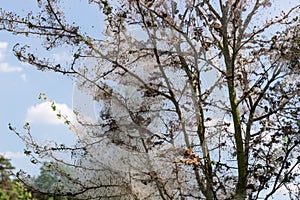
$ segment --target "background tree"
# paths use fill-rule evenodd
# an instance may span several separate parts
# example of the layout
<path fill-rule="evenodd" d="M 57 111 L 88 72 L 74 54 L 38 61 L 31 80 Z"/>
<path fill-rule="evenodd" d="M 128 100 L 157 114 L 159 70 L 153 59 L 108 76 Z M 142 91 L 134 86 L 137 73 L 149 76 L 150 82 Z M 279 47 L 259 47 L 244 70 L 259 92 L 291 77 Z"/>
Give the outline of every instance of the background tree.
<path fill-rule="evenodd" d="M 299 58 L 297 42 L 299 38 L 299 4 L 275 16 L 266 16 L 264 12 L 273 7 L 270 0 L 218 1 L 136 1 L 116 2 L 89 0 L 91 4 L 98 6 L 104 17 L 106 27 L 101 40 L 81 31 L 81 27 L 68 22 L 62 10 L 61 1 L 38 0 L 40 12 L 36 13 L 31 12 L 24 18 L 13 12 L 1 11 L 0 29 L 14 33 L 41 37 L 44 49 L 49 51 L 61 46 L 69 48 L 72 55 L 68 64 L 56 63 L 46 58 L 26 45 L 16 44 L 14 51 L 19 60 L 35 66 L 40 70 L 50 70 L 66 75 L 74 76 L 78 87 L 99 102 L 99 114 L 97 122 L 87 119 L 80 111 L 76 110 L 78 122 L 69 121 L 66 117 L 66 122 L 78 137 L 79 143 L 72 148 L 61 145 L 46 146 L 35 143 L 31 136 L 29 124 L 25 125 L 26 134 L 22 135 L 13 127 L 9 126 L 37 155 L 29 153 L 33 158 L 33 162 L 39 162 L 38 156 L 48 157 L 69 167 L 74 173 L 64 175 L 75 184 L 71 191 L 58 191 L 62 195 L 71 194 L 79 198 L 156 199 L 257 199 L 262 197 L 268 199 L 281 189 L 287 191 L 292 199 L 299 196 L 299 126 Z M 59 158 L 57 152 L 71 152 L 73 160 L 69 162 Z"/>
<path fill-rule="evenodd" d="M 33 200 L 37 199 L 44 200 L 63 200 L 74 199 L 70 197 L 53 196 L 49 195 L 54 192 L 52 191 L 57 191 L 62 189 L 68 184 L 67 188 L 71 187 L 70 183 L 67 181 L 66 177 L 60 175 L 54 171 L 49 170 L 53 164 L 51 163 L 44 163 L 44 167 L 41 168 L 39 177 L 34 178 L 30 178 L 25 185 L 17 179 L 12 179 L 11 177 L 13 174 L 11 170 L 13 170 L 16 168 L 11 165 L 10 160 L 2 156 L 0 158 L 1 181 L 0 194 L 0 200 Z"/>
<path fill-rule="evenodd" d="M 38 199 L 55 200 L 63 200 L 74 199 L 71 197 L 65 197 L 61 196 L 51 195 L 53 193 L 59 193 L 58 191 L 64 190 L 64 188 L 70 188 L 72 187 L 71 183 L 69 183 L 67 178 L 64 176 L 60 174 L 58 174 L 57 170 L 51 170 L 52 167 L 53 169 L 53 163 L 46 162 L 40 169 L 40 175 L 36 177 L 31 179 L 32 185 L 30 186 L 31 192 L 32 192 L 34 197 Z"/>
<path fill-rule="evenodd" d="M 9 160 L 9 159 L 4 158 L 1 154 L 0 159 L 0 173 L 1 181 L 0 185 L 2 190 L 6 190 L 11 189 L 11 180 L 10 178 L 11 174 L 11 170 L 15 169 L 11 164 Z"/>
<path fill-rule="evenodd" d="M 35 200 L 32 197 L 31 193 L 24 187 L 22 183 L 17 180 L 12 180 L 11 177 L 13 175 L 12 170 L 14 170 L 15 169 L 10 162 L 10 160 L 1 155 L 0 156 L 0 175 L 1 179 L 0 186 L 0 199 L 3 200 Z"/>

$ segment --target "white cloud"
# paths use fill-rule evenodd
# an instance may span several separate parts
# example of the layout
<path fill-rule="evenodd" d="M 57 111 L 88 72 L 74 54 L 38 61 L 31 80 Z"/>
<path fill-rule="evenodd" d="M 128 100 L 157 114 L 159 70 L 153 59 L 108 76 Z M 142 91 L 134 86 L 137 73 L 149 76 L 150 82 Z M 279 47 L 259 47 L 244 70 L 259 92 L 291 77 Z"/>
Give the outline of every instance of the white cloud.
<path fill-rule="evenodd" d="M 63 124 L 66 120 L 62 117 L 60 120 L 57 115 L 59 113 L 63 116 L 67 116 L 67 119 L 72 122 L 74 118 L 74 114 L 72 110 L 65 104 L 63 104 L 55 103 L 56 109 L 56 111 L 53 111 L 51 107 L 51 102 L 44 102 L 35 106 L 30 106 L 32 107 L 28 108 L 27 113 L 26 122 L 44 124 L 56 124 L 54 125 Z"/>
<path fill-rule="evenodd" d="M 21 158 L 25 156 L 23 153 L 19 152 L 14 152 L 9 151 L 5 152 L 0 152 L 0 155 L 2 155 L 6 158 L 11 159 L 17 158 Z"/>
<path fill-rule="evenodd" d="M 0 60 L 2 60 L 5 56 L 5 52 L 8 46 L 8 43 L 6 42 L 0 42 Z"/>
<path fill-rule="evenodd" d="M 6 49 L 8 47 L 8 43 L 6 42 L 0 42 L 0 49 Z"/>
<path fill-rule="evenodd" d="M 22 68 L 18 66 L 10 66 L 9 63 L 5 62 L 3 62 L 4 59 L 6 56 L 6 51 L 8 47 L 8 43 L 6 42 L 0 42 L 0 61 L 1 61 L 0 64 L 0 72 L 18 72 L 22 71 L 23 68 Z"/>
<path fill-rule="evenodd" d="M 0 63 L 0 72 L 18 72 L 22 71 L 23 68 L 19 67 L 9 66 L 9 64 L 5 62 L 4 63 Z"/>

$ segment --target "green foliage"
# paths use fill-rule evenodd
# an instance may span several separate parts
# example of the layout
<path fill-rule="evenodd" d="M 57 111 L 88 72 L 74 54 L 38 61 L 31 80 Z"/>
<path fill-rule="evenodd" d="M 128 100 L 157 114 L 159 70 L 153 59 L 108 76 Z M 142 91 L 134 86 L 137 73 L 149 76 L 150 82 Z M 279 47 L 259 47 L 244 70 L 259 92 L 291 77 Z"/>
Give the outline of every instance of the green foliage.
<path fill-rule="evenodd" d="M 25 188 L 19 181 L 14 181 L 13 184 L 12 197 L 13 195 L 16 199 L 21 200 L 35 200 L 35 198 L 33 198 L 32 193 Z"/>
<path fill-rule="evenodd" d="M 46 94 L 42 92 L 42 93 L 39 94 L 38 98 L 39 100 L 43 99 L 45 102 L 47 99 Z"/>
<path fill-rule="evenodd" d="M 36 188 L 39 192 L 35 191 L 33 194 L 34 197 L 38 199 L 57 200 L 63 200 L 74 199 L 70 197 L 60 196 L 58 196 L 54 195 L 54 193 L 61 189 L 68 184 L 67 178 L 59 174 L 59 172 L 55 171 L 56 166 L 57 167 L 54 163 L 50 162 L 50 163 L 46 162 L 43 167 L 40 168 L 40 175 L 37 177 L 33 179 L 33 187 Z"/>
<path fill-rule="evenodd" d="M 0 156 L 0 180 L 1 178 L 0 187 L 2 189 L 6 189 L 11 188 L 11 179 L 10 181 L 11 170 L 15 169 L 14 168 L 11 164 L 9 159 L 7 159 L 2 156 Z"/>
<path fill-rule="evenodd" d="M 32 179 L 34 187 L 35 187 L 42 191 L 49 191 L 49 194 L 43 194 L 35 191 L 31 191 L 27 186 L 22 184 L 19 180 L 12 180 L 10 177 L 12 173 L 9 171 L 15 169 L 11 164 L 9 159 L 0 156 L 0 176 L 1 180 L 0 185 L 0 200 L 36 200 L 40 199 L 47 200 L 67 200 L 72 198 L 67 197 L 63 197 L 52 195 L 50 191 L 54 191 L 56 187 L 57 188 L 61 187 L 66 181 L 61 178 L 59 174 L 49 169 L 54 164 L 50 163 L 46 163 L 48 167 L 41 167 L 40 175 L 36 178 Z M 30 154 L 30 151 L 24 150 L 24 154 Z"/>
<path fill-rule="evenodd" d="M 53 111 L 56 111 L 56 106 L 54 101 L 52 100 L 49 102 L 51 103 L 51 107 Z"/>
<path fill-rule="evenodd" d="M 9 196 L 5 194 L 1 189 L 0 191 L 0 200 L 9 200 Z"/>
<path fill-rule="evenodd" d="M 26 189 L 18 180 L 11 180 L 10 176 L 12 175 L 11 170 L 15 169 L 11 164 L 9 159 L 5 158 L 2 156 L 0 156 L 0 171 L 1 176 L 0 193 L 0 200 L 36 200 L 32 196 L 31 192 Z"/>
<path fill-rule="evenodd" d="M 34 181 L 34 185 L 38 188 L 45 191 L 50 190 L 51 190 L 52 186 L 54 186 L 58 181 L 58 175 L 55 173 L 44 167 L 43 166 L 40 170 L 40 174 Z"/>
<path fill-rule="evenodd" d="M 30 155 L 31 153 L 31 151 L 24 149 L 24 154 L 26 155 Z"/>
<path fill-rule="evenodd" d="M 70 121 L 67 118 L 67 116 L 62 114 L 60 110 L 57 110 L 57 108 L 56 104 L 54 100 L 49 100 L 46 95 L 46 93 L 42 92 L 38 95 L 38 99 L 41 100 L 50 102 L 50 106 L 52 110 L 52 111 L 56 113 L 56 117 L 59 119 L 63 119 L 64 120 L 64 124 L 69 125 L 70 125 Z M 24 129 L 30 130 L 30 126 L 28 122 L 26 122 L 25 126 L 24 124 Z M 9 124 L 9 128 L 12 132 L 14 129 L 11 125 L 12 124 Z M 79 56 L 79 54 L 74 54 L 74 58 L 78 58 Z"/>

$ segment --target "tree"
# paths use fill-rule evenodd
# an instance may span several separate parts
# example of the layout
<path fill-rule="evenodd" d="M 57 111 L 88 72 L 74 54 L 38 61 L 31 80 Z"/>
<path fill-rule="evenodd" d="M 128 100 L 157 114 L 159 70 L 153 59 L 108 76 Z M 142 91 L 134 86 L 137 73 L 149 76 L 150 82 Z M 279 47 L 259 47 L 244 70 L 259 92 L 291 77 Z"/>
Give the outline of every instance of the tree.
<path fill-rule="evenodd" d="M 7 190 L 11 189 L 11 181 L 10 177 L 11 173 L 11 170 L 15 169 L 11 164 L 9 159 L 7 159 L 1 155 L 0 156 L 0 175 L 1 179 L 0 186 L 2 190 Z"/>
<path fill-rule="evenodd" d="M 7 192 L 9 190 L 11 190 L 10 174 L 9 171 L 10 170 L 14 169 L 11 165 L 8 159 L 4 158 L 1 154 L 0 160 L 0 164 L 1 182 L 0 199 L 6 200 L 4 199 L 9 199 L 9 195 L 8 197 Z"/>
<path fill-rule="evenodd" d="M 27 190 L 20 182 L 16 180 L 12 180 L 10 176 L 12 175 L 12 174 L 11 170 L 15 169 L 10 162 L 10 160 L 1 155 L 0 156 L 0 175 L 1 179 L 0 186 L 0 199 L 3 200 L 34 200 L 34 198 L 32 198 L 31 193 L 27 191 Z"/>
<path fill-rule="evenodd" d="M 64 200 L 73 199 L 70 197 L 66 197 L 51 195 L 53 193 L 58 193 L 55 191 L 59 191 L 64 189 L 65 188 L 70 188 L 71 186 L 66 177 L 62 176 L 55 171 L 56 170 L 51 170 L 51 169 L 54 164 L 53 163 L 49 163 L 45 162 L 43 167 L 41 167 L 40 171 L 40 175 L 32 180 L 32 184 L 30 188 L 31 189 L 37 189 L 32 191 L 34 197 L 38 199 L 57 200 Z"/>
<path fill-rule="evenodd" d="M 2 156 L 0 156 L 1 185 L 0 190 L 0 200 L 33 200 L 37 199 L 52 200 L 62 200 L 73 199 L 70 197 L 60 197 L 48 195 L 55 191 L 63 188 L 65 184 L 69 184 L 65 177 L 60 177 L 60 175 L 48 169 L 53 165 L 50 163 L 45 163 L 45 166 L 41 168 L 40 175 L 36 178 L 31 178 L 29 182 L 33 182 L 33 187 L 27 187 L 30 185 L 25 185 L 17 179 L 12 180 L 10 177 L 14 174 L 10 171 L 16 169 L 11 164 L 9 159 Z M 34 188 L 38 188 L 38 190 L 33 190 Z"/>
<path fill-rule="evenodd" d="M 22 135 L 15 127 L 9 126 L 38 156 L 50 158 L 70 168 L 74 173 L 64 175 L 75 185 L 68 193 L 80 198 L 93 199 L 105 198 L 112 199 L 254 199 L 262 198 L 270 199 L 277 191 L 286 190 L 292 199 L 299 196 L 299 134 L 299 19 L 299 5 L 273 16 L 266 16 L 265 11 L 273 8 L 270 0 L 202 1 L 195 0 L 178 1 L 172 0 L 110 2 L 105 0 L 89 0 L 90 4 L 98 6 L 104 18 L 105 30 L 99 39 L 93 38 L 91 34 L 83 32 L 80 27 L 68 21 L 62 10 L 61 1 L 37 0 L 40 9 L 38 13 L 31 12 L 24 18 L 15 13 L 1 10 L 0 29 L 17 34 L 41 38 L 42 46 L 49 52 L 59 47 L 69 48 L 72 53 L 67 64 L 57 63 L 46 58 L 26 45 L 16 44 L 13 51 L 19 60 L 30 64 L 43 71 L 49 70 L 76 78 L 77 87 L 92 96 L 99 106 L 99 114 L 97 122 L 89 120 L 77 109 L 77 122 L 66 120 L 72 130 L 77 133 L 79 142 L 74 148 L 61 145 L 46 146 L 35 143 L 30 134 L 29 124 L 25 125 L 26 134 Z M 57 152 L 71 152 L 73 160 L 68 162 L 58 157 Z M 35 163 L 40 160 L 29 151 Z M 66 195 L 66 191 L 61 191 L 61 195 Z"/>

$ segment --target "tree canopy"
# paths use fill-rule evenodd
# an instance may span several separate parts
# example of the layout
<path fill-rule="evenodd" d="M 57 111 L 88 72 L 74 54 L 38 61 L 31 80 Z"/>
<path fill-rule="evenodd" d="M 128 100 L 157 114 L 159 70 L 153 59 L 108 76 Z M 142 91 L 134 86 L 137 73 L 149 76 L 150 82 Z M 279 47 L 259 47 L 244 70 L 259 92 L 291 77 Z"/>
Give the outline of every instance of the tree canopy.
<path fill-rule="evenodd" d="M 99 8 L 99 13 L 103 18 L 104 31 L 96 39 L 93 32 L 84 32 L 80 26 L 66 17 L 62 0 L 38 0 L 39 11 L 22 16 L 12 11 L 0 10 L 0 30 L 40 39 L 43 49 L 50 53 L 61 46 L 71 52 L 65 63 L 55 62 L 28 44 L 17 43 L 13 50 L 17 58 L 43 71 L 50 71 L 76 78 L 75 84 L 80 91 L 92 96 L 97 107 L 97 120 L 91 120 L 79 108 L 75 108 L 76 121 L 58 112 L 58 117 L 62 118 L 78 138 L 78 144 L 70 147 L 54 143 L 47 146 L 35 142 L 30 133 L 30 124 L 25 124 L 25 134 L 21 134 L 14 126 L 9 126 L 28 146 L 27 154 L 32 156 L 32 162 L 42 162 L 43 158 L 51 159 L 69 168 L 67 174 L 58 167 L 51 167 L 73 183 L 73 187 L 62 191 L 50 191 L 54 194 L 69 195 L 83 199 L 269 199 L 284 191 L 291 199 L 299 197 L 299 146 L 300 93 L 299 76 L 299 2 L 287 10 L 271 13 L 277 8 L 276 3 L 269 0 L 202 1 L 198 0 L 139 0 L 121 1 L 89 0 L 88 3 Z M 61 151 L 71 156 L 70 160 L 60 158 Z M 51 108 L 56 112 L 54 101 Z"/>
<path fill-rule="evenodd" d="M 11 176 L 13 175 L 12 170 L 16 169 L 14 168 L 10 162 L 10 160 L 1 155 L 0 156 L 0 176 L 1 180 L 0 185 L 0 200 L 31 200 L 33 199 L 31 193 L 25 188 L 21 182 L 17 180 L 13 180 Z"/>

